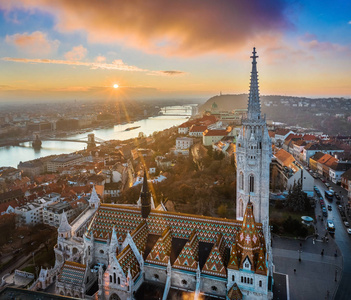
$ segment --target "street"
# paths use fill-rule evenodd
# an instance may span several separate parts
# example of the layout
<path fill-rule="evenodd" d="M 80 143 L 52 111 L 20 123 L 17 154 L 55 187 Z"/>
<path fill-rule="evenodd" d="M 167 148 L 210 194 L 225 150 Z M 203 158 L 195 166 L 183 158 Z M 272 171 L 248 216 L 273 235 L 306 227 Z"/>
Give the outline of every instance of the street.
<path fill-rule="evenodd" d="M 337 206 L 335 196 L 332 202 L 324 198 L 324 191 L 328 189 L 323 182 L 319 179 L 315 179 L 315 185 L 319 188 L 321 193 L 325 200 L 325 204 L 328 205 L 328 204 L 332 206 L 332 211 L 328 211 L 328 219 L 334 220 L 335 228 L 335 241 L 340 250 L 343 257 L 343 267 L 342 271 L 340 284 L 336 294 L 335 299 L 350 299 L 351 291 L 351 284 L 350 286 L 351 278 L 351 236 L 347 233 L 346 228 L 342 220 Z M 335 192 L 336 192 L 341 196 L 343 196 L 343 199 L 346 203 L 347 197 L 347 192 L 342 188 L 328 181 L 328 182 Z M 345 203 L 341 203 L 342 206 L 345 207 Z"/>

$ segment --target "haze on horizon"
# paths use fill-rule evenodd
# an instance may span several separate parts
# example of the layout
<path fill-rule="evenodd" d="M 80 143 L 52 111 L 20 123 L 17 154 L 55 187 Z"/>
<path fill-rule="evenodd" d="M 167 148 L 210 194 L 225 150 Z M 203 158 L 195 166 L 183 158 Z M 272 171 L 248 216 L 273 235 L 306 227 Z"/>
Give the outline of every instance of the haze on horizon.
<path fill-rule="evenodd" d="M 85 99 L 144 98 L 206 97 L 217 94 L 221 91 L 226 94 L 248 93 L 250 58 L 253 45 L 257 48 L 259 77 L 262 94 L 270 95 L 274 94 L 313 97 L 351 97 L 351 15 L 351 2 L 342 0 L 330 1 L 253 0 L 248 3 L 237 0 L 202 0 L 165 2 L 161 0 L 143 1 L 105 0 L 102 5 L 100 0 L 85 1 L 19 0 L 14 1 L 0 0 L 0 101 L 31 100 Z M 118 83 L 118 90 L 112 87 Z"/>

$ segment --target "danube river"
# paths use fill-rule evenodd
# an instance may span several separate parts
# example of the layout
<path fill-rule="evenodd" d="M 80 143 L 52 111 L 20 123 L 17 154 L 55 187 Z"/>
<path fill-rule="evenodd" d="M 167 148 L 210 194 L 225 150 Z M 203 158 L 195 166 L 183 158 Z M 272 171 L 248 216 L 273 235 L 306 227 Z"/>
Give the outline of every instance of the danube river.
<path fill-rule="evenodd" d="M 120 125 L 116 125 L 110 128 L 98 129 L 83 134 L 69 135 L 64 138 L 71 139 L 81 139 L 87 136 L 88 133 L 94 133 L 95 137 L 106 141 L 111 140 L 125 140 L 137 137 L 141 131 L 147 136 L 156 131 L 161 131 L 171 127 L 180 125 L 190 116 L 158 116 L 156 117 L 152 117 L 131 123 Z M 69 153 L 86 148 L 86 143 L 54 141 L 43 141 L 41 150 L 34 150 L 29 142 L 19 146 L 0 147 L 0 166 L 10 166 L 16 168 L 19 162 L 31 160 L 45 156 L 58 154 Z M 140 127 L 132 130 L 126 131 L 127 128 L 140 126 Z"/>

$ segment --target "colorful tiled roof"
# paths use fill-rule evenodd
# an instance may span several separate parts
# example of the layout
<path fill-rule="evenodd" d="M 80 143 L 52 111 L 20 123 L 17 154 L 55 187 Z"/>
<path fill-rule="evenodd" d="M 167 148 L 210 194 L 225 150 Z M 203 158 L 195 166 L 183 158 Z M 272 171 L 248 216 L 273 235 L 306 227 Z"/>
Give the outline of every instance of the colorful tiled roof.
<path fill-rule="evenodd" d="M 151 263 L 167 266 L 169 259 L 170 259 L 172 242 L 172 236 L 170 227 L 168 227 L 162 234 L 162 235 L 157 241 L 153 248 L 149 254 L 146 259 L 146 262 Z"/>
<path fill-rule="evenodd" d="M 143 255 L 144 250 L 145 250 L 147 239 L 149 232 L 147 224 L 145 220 L 142 220 L 141 222 L 135 229 L 131 234 L 131 236 L 133 240 L 141 255 Z"/>
<path fill-rule="evenodd" d="M 213 246 L 204 266 L 203 267 L 202 272 L 205 274 L 223 277 L 226 277 L 226 269 L 224 263 L 224 257 L 225 245 L 223 236 L 220 234 L 217 239 L 216 243 Z"/>
<path fill-rule="evenodd" d="M 72 284 L 79 286 L 81 286 L 84 282 L 84 277 L 85 273 L 86 265 L 81 264 L 74 262 L 66 261 L 62 268 L 58 277 L 58 281 L 63 283 Z"/>
<path fill-rule="evenodd" d="M 237 244 L 234 242 L 232 245 L 230 253 L 230 259 L 228 264 L 228 268 L 238 270 L 239 268 L 241 258 L 240 253 L 237 249 Z"/>
<path fill-rule="evenodd" d="M 243 263 L 247 256 L 253 266 L 254 265 L 256 253 L 258 253 L 260 246 L 260 234 L 256 228 L 256 224 L 254 219 L 253 210 L 253 204 L 249 201 L 247 205 L 244 217 L 243 222 L 242 228 L 239 234 L 237 242 L 238 250 L 241 254 L 240 268 L 242 268 Z"/>
<path fill-rule="evenodd" d="M 199 244 L 196 232 L 194 229 L 189 239 L 183 248 L 175 261 L 173 265 L 174 268 L 182 269 L 196 272 L 196 271 L 198 267 L 198 248 Z"/>
<path fill-rule="evenodd" d="M 140 272 L 140 266 L 138 261 L 132 249 L 129 244 L 128 244 L 118 256 L 116 257 L 119 263 L 122 268 L 125 275 L 126 276 L 128 276 L 128 271 L 129 269 L 133 280 L 135 280 L 138 276 Z"/>
<path fill-rule="evenodd" d="M 228 299 L 233 300 L 242 300 L 243 298 L 242 291 L 241 293 L 240 289 L 236 283 L 234 283 L 232 287 L 229 290 L 227 295 Z"/>
<path fill-rule="evenodd" d="M 196 230 L 199 241 L 211 243 L 215 243 L 219 233 L 223 235 L 226 245 L 230 247 L 232 243 L 232 239 L 241 229 L 242 221 L 210 217 L 155 210 L 153 209 L 146 220 L 150 234 L 161 235 L 164 230 L 170 225 L 173 237 L 184 239 L 188 239 L 193 231 Z M 141 216 L 140 208 L 136 207 L 129 207 L 112 204 L 101 204 L 88 228 L 88 238 L 92 230 L 95 239 L 105 241 L 111 236 L 113 226 L 115 226 L 117 234 L 119 240 L 124 240 L 128 232 L 134 231 L 143 220 Z M 261 232 L 262 225 L 257 223 L 257 229 Z"/>
<path fill-rule="evenodd" d="M 260 247 L 258 255 L 256 262 L 255 270 L 257 274 L 267 275 L 267 270 L 265 256 L 265 249 L 262 247 Z"/>

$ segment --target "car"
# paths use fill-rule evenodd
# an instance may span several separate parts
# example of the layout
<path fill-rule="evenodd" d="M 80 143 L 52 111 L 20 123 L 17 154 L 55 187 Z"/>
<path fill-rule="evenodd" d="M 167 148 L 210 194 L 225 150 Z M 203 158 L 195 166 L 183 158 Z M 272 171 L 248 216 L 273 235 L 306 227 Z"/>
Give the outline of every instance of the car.
<path fill-rule="evenodd" d="M 344 225 L 347 227 L 349 227 L 349 225 L 348 221 L 344 221 Z"/>
<path fill-rule="evenodd" d="M 347 231 L 347 233 L 351 235 L 351 228 L 348 228 Z"/>
<path fill-rule="evenodd" d="M 322 182 L 325 183 L 326 183 L 326 180 L 325 179 L 321 179 Z"/>
<path fill-rule="evenodd" d="M 325 186 L 329 188 L 330 187 L 329 183 L 325 183 Z"/>
<path fill-rule="evenodd" d="M 328 205 L 328 210 L 331 211 L 332 209 L 331 205 Z"/>
<path fill-rule="evenodd" d="M 329 216 L 328 215 L 327 211 L 324 205 L 322 208 L 324 218 L 325 217 Z"/>
<path fill-rule="evenodd" d="M 337 200 L 341 200 L 340 196 L 338 195 L 340 194 L 335 193 L 335 197 Z"/>
<path fill-rule="evenodd" d="M 340 210 L 344 210 L 343 209 L 342 205 L 338 205 L 338 209 Z"/>

